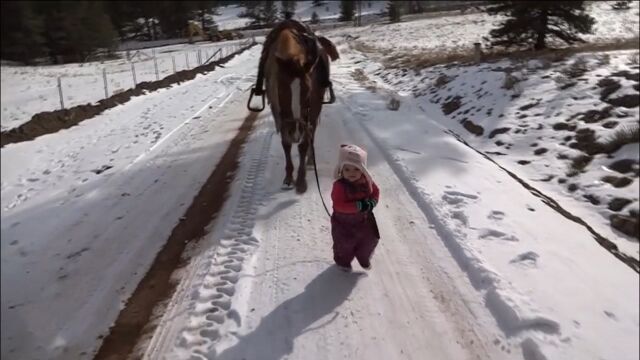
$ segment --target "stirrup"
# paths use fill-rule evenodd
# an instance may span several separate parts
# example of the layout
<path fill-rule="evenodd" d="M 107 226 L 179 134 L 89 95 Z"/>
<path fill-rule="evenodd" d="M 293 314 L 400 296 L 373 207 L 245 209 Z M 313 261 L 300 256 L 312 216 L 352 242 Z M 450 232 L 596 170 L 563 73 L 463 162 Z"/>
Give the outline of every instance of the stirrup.
<path fill-rule="evenodd" d="M 328 89 L 329 91 L 329 99 L 327 100 L 326 101 L 323 97 L 323 101 L 322 104 L 333 104 L 335 101 L 336 100 L 334 92 L 332 86 L 332 82 L 329 81 Z"/>
<path fill-rule="evenodd" d="M 262 89 L 258 90 L 254 86 L 251 90 L 249 99 L 247 103 L 247 107 L 249 111 L 256 112 L 260 112 L 264 110 L 265 106 L 265 95 L 263 90 Z M 262 104 L 260 108 L 251 106 L 251 102 L 255 94 L 255 96 L 260 96 L 262 101 Z"/>

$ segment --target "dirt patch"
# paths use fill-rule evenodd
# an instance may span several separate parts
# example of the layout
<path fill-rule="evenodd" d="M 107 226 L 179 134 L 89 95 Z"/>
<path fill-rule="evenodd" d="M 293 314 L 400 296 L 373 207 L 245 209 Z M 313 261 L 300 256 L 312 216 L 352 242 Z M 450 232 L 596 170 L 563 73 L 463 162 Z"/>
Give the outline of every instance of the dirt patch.
<path fill-rule="evenodd" d="M 521 160 L 517 162 L 518 164 L 523 165 L 527 165 L 531 163 L 531 161 L 525 160 Z"/>
<path fill-rule="evenodd" d="M 546 153 L 547 151 L 548 153 L 548 149 L 544 148 L 539 148 L 535 150 L 534 151 L 534 155 L 541 155 Z"/>
<path fill-rule="evenodd" d="M 603 127 L 608 129 L 612 129 L 619 125 L 620 124 L 616 121 L 612 120 L 610 121 L 608 121 L 602 124 Z"/>
<path fill-rule="evenodd" d="M 608 209 L 612 211 L 618 212 L 622 210 L 625 206 L 626 206 L 633 202 L 629 199 L 616 197 L 616 198 L 612 199 L 608 204 Z"/>
<path fill-rule="evenodd" d="M 462 97 L 457 95 L 450 100 L 443 103 L 441 107 L 444 114 L 448 115 L 454 112 L 459 109 L 462 105 L 461 101 Z"/>
<path fill-rule="evenodd" d="M 462 123 L 463 127 L 468 131 L 473 134 L 477 136 L 481 136 L 484 134 L 484 130 L 482 126 L 476 124 L 469 120 L 464 120 Z"/>
<path fill-rule="evenodd" d="M 561 122 L 557 122 L 559 123 L 555 123 L 552 127 L 554 130 L 559 131 L 565 130 L 568 131 L 576 131 L 574 130 L 578 127 L 575 124 L 571 123 Z"/>
<path fill-rule="evenodd" d="M 613 228 L 627 235 L 635 238 L 640 240 L 640 226 L 639 221 L 637 216 L 631 216 L 616 214 L 612 214 L 609 219 Z"/>
<path fill-rule="evenodd" d="M 620 188 L 625 187 L 632 183 L 633 180 L 627 177 L 607 176 L 605 176 L 600 179 L 603 181 L 610 184 L 616 188 Z"/>
<path fill-rule="evenodd" d="M 640 172 L 639 167 L 639 161 L 634 159 L 623 159 L 614 162 L 607 167 L 617 172 L 622 174 L 633 173 L 638 176 Z"/>
<path fill-rule="evenodd" d="M 600 99 L 603 101 L 610 95 L 621 88 L 621 86 L 620 82 L 611 78 L 606 78 L 598 81 L 597 86 L 598 84 L 598 87 L 602 88 L 601 93 Z"/>
<path fill-rule="evenodd" d="M 600 203 L 600 201 L 598 197 L 592 194 L 586 194 L 582 196 L 593 205 L 599 205 Z"/>
<path fill-rule="evenodd" d="M 127 359 L 144 333 L 154 331 L 146 326 L 156 306 L 172 296 L 176 285 L 171 282 L 171 276 L 174 271 L 185 265 L 184 261 L 181 257 L 187 243 L 196 242 L 208 232 L 204 229 L 218 214 L 226 200 L 228 191 L 237 171 L 240 152 L 250 133 L 257 118 L 257 113 L 252 112 L 246 118 L 218 164 L 194 199 L 179 223 L 174 228 L 168 240 L 156 257 L 150 269 L 141 281 L 116 320 L 94 359 Z"/>
<path fill-rule="evenodd" d="M 489 135 L 489 139 L 491 139 L 495 137 L 497 135 L 509 132 L 511 128 L 507 127 L 501 127 L 503 128 L 498 128 L 493 130 Z"/>
<path fill-rule="evenodd" d="M 607 106 L 602 109 L 598 110 L 589 110 L 581 115 L 579 119 L 580 120 L 586 123 L 594 123 L 602 120 L 607 118 L 611 116 L 611 112 L 614 108 L 611 106 Z"/>
<path fill-rule="evenodd" d="M 210 72 L 221 65 L 227 62 L 236 55 L 250 48 L 256 44 L 252 44 L 217 61 L 188 70 L 184 70 L 168 76 L 159 81 L 138 83 L 135 88 L 113 95 L 94 104 L 81 105 L 66 109 L 37 113 L 26 123 L 0 134 L 0 148 L 8 144 L 32 140 L 40 136 L 53 133 L 74 126 L 83 121 L 94 117 L 108 109 L 127 102 L 134 96 L 140 96 L 152 91 L 169 87 L 174 84 L 193 79 L 196 75 Z"/>
<path fill-rule="evenodd" d="M 612 105 L 617 107 L 634 108 L 640 106 L 640 95 L 636 94 L 629 94 L 625 95 L 615 98 L 608 98 L 604 101 Z"/>
<path fill-rule="evenodd" d="M 629 71 L 625 70 L 623 71 L 619 71 L 611 74 L 610 76 L 617 77 L 621 77 L 631 81 L 640 82 L 640 73 L 630 73 Z"/>

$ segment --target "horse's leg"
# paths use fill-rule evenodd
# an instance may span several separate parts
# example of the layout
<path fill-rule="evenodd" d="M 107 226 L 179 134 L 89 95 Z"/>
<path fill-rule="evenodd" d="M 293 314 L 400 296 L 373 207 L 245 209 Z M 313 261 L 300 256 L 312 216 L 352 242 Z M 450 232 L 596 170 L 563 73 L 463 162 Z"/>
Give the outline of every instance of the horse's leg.
<path fill-rule="evenodd" d="M 300 161 L 298 169 L 297 177 L 296 182 L 296 192 L 300 194 L 304 193 L 307 189 L 306 174 L 306 169 L 305 165 L 307 153 L 309 147 L 310 141 L 309 137 L 305 134 L 302 141 L 298 146 L 298 149 L 300 157 Z"/>
<path fill-rule="evenodd" d="M 286 160 L 286 164 L 285 171 L 286 169 L 286 174 L 282 187 L 284 189 L 291 189 L 293 185 L 293 163 L 291 157 L 291 152 L 292 144 L 287 142 L 285 139 L 282 139 L 282 145 L 285 155 Z"/>

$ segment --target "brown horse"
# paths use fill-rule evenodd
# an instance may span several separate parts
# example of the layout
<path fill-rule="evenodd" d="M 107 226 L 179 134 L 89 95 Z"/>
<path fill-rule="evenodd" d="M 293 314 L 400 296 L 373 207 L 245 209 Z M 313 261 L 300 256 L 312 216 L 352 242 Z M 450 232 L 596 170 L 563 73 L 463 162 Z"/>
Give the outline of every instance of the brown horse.
<path fill-rule="evenodd" d="M 286 173 L 283 183 L 283 188 L 291 188 L 293 184 L 293 163 L 291 157 L 292 144 L 298 144 L 300 159 L 295 186 L 297 193 L 304 193 L 307 188 L 305 163 L 307 159 L 309 149 L 313 144 L 316 129 L 323 103 L 333 103 L 334 97 L 329 75 L 330 64 L 329 57 L 333 62 L 339 58 L 335 45 L 328 39 L 316 36 L 308 27 L 294 20 L 285 20 L 274 27 L 266 37 L 259 65 L 257 82 L 251 96 L 258 95 L 264 96 L 262 88 L 263 78 L 266 83 L 266 93 L 275 123 L 277 132 L 281 134 L 281 139 L 286 161 Z M 325 93 L 329 89 L 330 101 L 324 101 Z M 248 107 L 253 111 L 260 111 L 255 109 Z M 311 155 L 308 160 L 311 164 Z"/>

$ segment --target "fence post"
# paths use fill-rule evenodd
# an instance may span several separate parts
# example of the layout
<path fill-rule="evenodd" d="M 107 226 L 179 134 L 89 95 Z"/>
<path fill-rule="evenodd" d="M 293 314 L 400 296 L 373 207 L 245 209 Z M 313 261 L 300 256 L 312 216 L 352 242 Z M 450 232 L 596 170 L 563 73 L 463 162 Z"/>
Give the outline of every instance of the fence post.
<path fill-rule="evenodd" d="M 106 68 L 103 68 L 103 79 L 104 83 L 105 99 L 108 98 L 108 88 L 107 83 Z"/>
<path fill-rule="evenodd" d="M 133 77 L 134 85 L 134 89 L 137 85 L 137 83 L 136 76 L 134 62 L 131 62 L 132 73 Z"/>
<path fill-rule="evenodd" d="M 176 72 L 176 67 L 175 58 L 172 54 L 172 59 L 173 69 L 174 75 Z"/>
<path fill-rule="evenodd" d="M 159 73 L 158 68 L 157 59 L 154 55 L 154 63 L 156 78 L 156 80 L 159 80 Z"/>
<path fill-rule="evenodd" d="M 189 69 L 189 63 L 188 52 L 185 52 L 186 66 L 187 69 Z"/>
<path fill-rule="evenodd" d="M 63 92 L 62 93 L 61 77 L 58 77 L 57 81 L 58 85 L 59 95 L 60 99 L 61 109 L 64 109 Z"/>
<path fill-rule="evenodd" d="M 198 58 L 198 64 L 201 65 L 202 65 L 201 50 L 202 49 L 198 49 L 198 54 L 197 52 L 198 56 L 197 54 Z"/>

